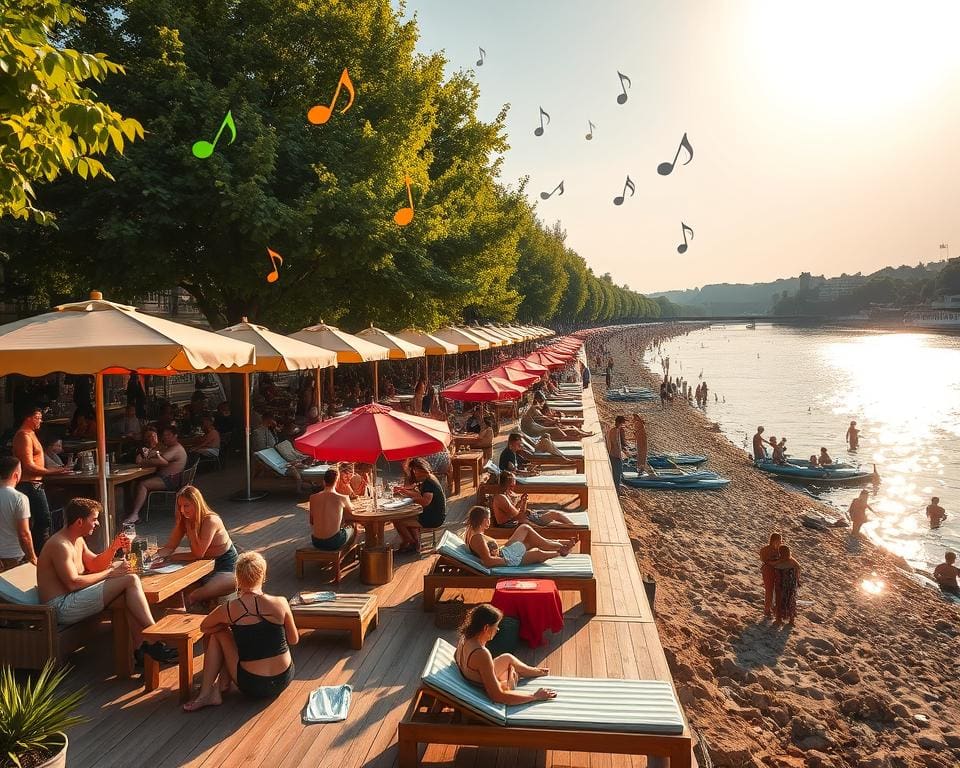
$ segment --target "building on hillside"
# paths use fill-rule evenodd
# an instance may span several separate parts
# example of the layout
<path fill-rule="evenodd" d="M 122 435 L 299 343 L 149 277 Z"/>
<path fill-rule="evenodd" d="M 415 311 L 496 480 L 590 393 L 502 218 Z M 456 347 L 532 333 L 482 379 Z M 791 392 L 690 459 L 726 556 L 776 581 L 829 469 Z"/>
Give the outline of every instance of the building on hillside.
<path fill-rule="evenodd" d="M 819 299 L 822 301 L 832 301 L 849 294 L 866 283 L 868 281 L 859 273 L 856 275 L 843 275 L 840 277 L 829 279 L 819 286 Z"/>
<path fill-rule="evenodd" d="M 938 301 L 934 301 L 931 306 L 936 309 L 960 310 L 960 294 L 954 295 L 945 295 Z"/>

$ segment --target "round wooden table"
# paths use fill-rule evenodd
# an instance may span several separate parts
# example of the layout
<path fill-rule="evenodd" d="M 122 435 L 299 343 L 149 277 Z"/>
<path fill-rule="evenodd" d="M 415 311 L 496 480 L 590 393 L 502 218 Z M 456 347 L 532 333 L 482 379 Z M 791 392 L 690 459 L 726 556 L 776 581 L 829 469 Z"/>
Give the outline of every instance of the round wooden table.
<path fill-rule="evenodd" d="M 419 505 L 410 502 L 400 507 L 392 509 L 379 508 L 375 511 L 372 500 L 364 500 L 363 504 L 355 501 L 353 512 L 344 518 L 362 525 L 365 530 L 365 545 L 369 547 L 380 547 L 384 545 L 385 527 L 387 523 L 399 520 L 415 518 L 423 511 Z"/>

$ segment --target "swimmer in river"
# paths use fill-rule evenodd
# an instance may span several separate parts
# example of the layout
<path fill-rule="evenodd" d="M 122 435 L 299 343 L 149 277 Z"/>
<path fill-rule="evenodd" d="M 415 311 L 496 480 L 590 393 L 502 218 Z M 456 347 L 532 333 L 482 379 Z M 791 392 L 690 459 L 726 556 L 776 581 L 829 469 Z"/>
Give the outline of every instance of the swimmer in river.
<path fill-rule="evenodd" d="M 827 466 L 832 465 L 833 462 L 825 447 L 821 447 L 818 462 L 820 466 Z"/>
<path fill-rule="evenodd" d="M 931 504 L 926 507 L 926 514 L 929 520 L 930 528 L 935 529 L 939 528 L 942 522 L 947 516 L 944 509 L 939 504 L 939 497 L 933 497 L 931 500 Z"/>
<path fill-rule="evenodd" d="M 859 534 L 860 529 L 867 520 L 866 509 L 876 514 L 868 503 L 869 493 L 867 490 L 862 490 L 857 498 L 854 499 L 849 506 L 848 513 L 852 523 L 852 534 L 856 535 Z"/>
<path fill-rule="evenodd" d="M 856 426 L 857 422 L 855 420 L 850 422 L 850 425 L 846 433 L 846 441 L 849 446 L 849 450 L 854 451 L 858 449 L 860 431 Z"/>
<path fill-rule="evenodd" d="M 816 454 L 812 454 L 809 459 L 810 468 L 815 469 L 818 467 L 818 458 Z"/>
<path fill-rule="evenodd" d="M 956 553 L 951 551 L 947 551 L 944 556 L 944 562 L 938 565 L 934 571 L 934 578 L 943 592 L 958 596 L 960 596 L 960 583 L 958 583 L 958 575 L 960 575 L 960 570 L 955 565 L 956 557 Z"/>

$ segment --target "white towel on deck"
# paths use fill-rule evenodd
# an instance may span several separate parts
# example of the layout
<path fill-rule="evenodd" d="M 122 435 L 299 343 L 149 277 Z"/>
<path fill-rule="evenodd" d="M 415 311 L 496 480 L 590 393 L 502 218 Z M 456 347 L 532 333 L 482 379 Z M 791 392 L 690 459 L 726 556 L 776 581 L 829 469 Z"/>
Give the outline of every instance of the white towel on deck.
<path fill-rule="evenodd" d="M 339 686 L 321 686 L 310 694 L 302 718 L 303 724 L 336 722 L 346 720 L 351 700 L 352 689 L 350 685 L 341 685 Z"/>

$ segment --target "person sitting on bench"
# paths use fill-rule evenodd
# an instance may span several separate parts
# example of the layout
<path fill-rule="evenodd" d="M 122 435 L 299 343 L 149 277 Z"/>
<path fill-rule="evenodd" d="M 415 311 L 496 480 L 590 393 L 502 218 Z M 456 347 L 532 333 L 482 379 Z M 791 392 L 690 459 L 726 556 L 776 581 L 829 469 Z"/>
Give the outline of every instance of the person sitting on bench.
<path fill-rule="evenodd" d="M 353 510 L 349 496 L 337 491 L 338 473 L 337 469 L 331 468 L 324 473 L 324 489 L 310 496 L 309 503 L 309 520 L 311 527 L 311 540 L 314 547 L 324 551 L 336 551 L 346 548 L 353 540 L 355 533 L 353 526 L 343 526 L 344 513 L 350 514 Z"/>
<path fill-rule="evenodd" d="M 535 526 L 544 526 L 557 525 L 570 526 L 575 525 L 571 519 L 558 510 L 546 510 L 538 511 L 528 510 L 528 494 L 517 495 L 515 491 L 516 478 L 513 472 L 507 471 L 501 471 L 499 478 L 499 491 L 491 501 L 491 509 L 498 527 L 515 527 L 526 522 Z"/>

